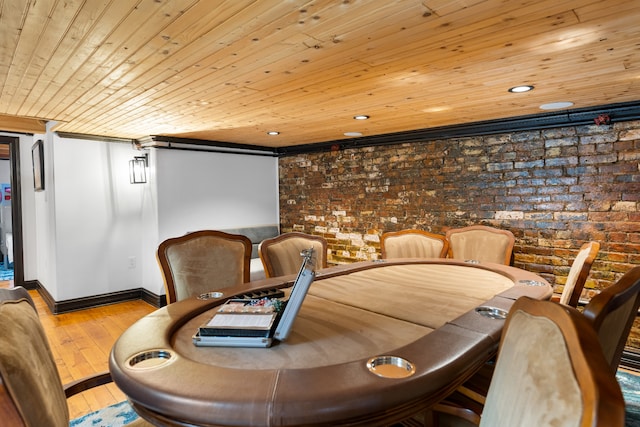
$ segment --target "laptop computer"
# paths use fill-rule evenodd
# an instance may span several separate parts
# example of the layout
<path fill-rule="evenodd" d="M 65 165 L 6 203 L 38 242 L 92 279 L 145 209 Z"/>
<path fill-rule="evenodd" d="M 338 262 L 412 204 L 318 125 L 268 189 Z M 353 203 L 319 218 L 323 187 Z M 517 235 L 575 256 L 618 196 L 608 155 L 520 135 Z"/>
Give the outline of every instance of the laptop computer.
<path fill-rule="evenodd" d="M 313 266 L 313 248 L 301 252 L 303 260 L 287 301 L 266 298 L 258 299 L 231 299 L 218 308 L 212 319 L 198 329 L 193 337 L 193 341 L 196 346 L 222 347 L 270 347 L 275 340 L 284 341 L 289 335 L 294 321 L 298 313 L 309 288 L 315 277 L 315 272 Z"/>

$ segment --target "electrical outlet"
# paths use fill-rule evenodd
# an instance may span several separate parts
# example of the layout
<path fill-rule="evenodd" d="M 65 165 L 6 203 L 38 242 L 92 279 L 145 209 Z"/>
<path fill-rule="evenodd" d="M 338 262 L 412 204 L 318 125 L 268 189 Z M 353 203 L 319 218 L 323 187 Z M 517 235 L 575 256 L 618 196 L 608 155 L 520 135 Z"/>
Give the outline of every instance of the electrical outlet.
<path fill-rule="evenodd" d="M 136 257 L 132 256 L 128 258 L 129 263 L 128 264 L 129 268 L 132 269 L 136 268 Z"/>

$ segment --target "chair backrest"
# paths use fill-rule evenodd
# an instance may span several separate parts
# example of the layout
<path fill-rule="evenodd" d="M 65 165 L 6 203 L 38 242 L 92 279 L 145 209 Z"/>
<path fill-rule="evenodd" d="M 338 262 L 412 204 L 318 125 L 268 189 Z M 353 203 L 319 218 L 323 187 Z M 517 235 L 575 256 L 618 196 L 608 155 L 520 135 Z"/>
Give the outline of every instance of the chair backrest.
<path fill-rule="evenodd" d="M 464 260 L 475 260 L 510 265 L 512 253 L 515 242 L 515 236 L 510 231 L 482 225 L 473 225 L 471 226 L 446 230 L 446 237 L 449 243 L 449 258 Z"/>
<path fill-rule="evenodd" d="M 327 240 L 321 236 L 313 235 L 297 232 L 288 232 L 275 237 L 263 240 L 259 246 L 259 255 L 264 267 L 266 277 L 275 277 L 292 274 L 296 274 L 299 271 L 302 260 L 301 251 L 314 247 L 315 265 L 316 269 L 327 268 Z"/>
<path fill-rule="evenodd" d="M 581 294 L 593 263 L 598 253 L 600 246 L 598 242 L 591 241 L 582 245 L 572 264 L 560 298 L 560 303 L 574 307 L 577 307 L 579 300 Z"/>
<path fill-rule="evenodd" d="M 69 413 L 66 398 L 56 364 L 46 336 L 31 298 L 25 288 L 17 287 L 12 289 L 0 289 L 0 322 L 3 326 L 0 331 L 0 424 L 14 426 L 23 425 L 31 427 L 40 426 L 69 427 Z"/>
<path fill-rule="evenodd" d="M 422 230 L 412 229 L 407 229 L 399 231 L 383 233 L 381 237 L 381 253 L 383 259 L 400 258 L 443 258 L 447 255 L 449 243 L 444 235 L 437 234 Z"/>
<path fill-rule="evenodd" d="M 157 257 L 163 275 L 168 304 L 194 296 L 248 282 L 250 278 L 251 241 L 245 236 L 212 230 L 201 230 L 178 237 L 165 240 L 158 246 Z"/>
<path fill-rule="evenodd" d="M 598 344 L 598 339 L 591 325 L 576 309 L 548 301 L 540 301 L 524 297 L 516 301 L 510 310 L 502 336 L 496 365 L 479 425 L 490 427 L 589 426 L 624 427 L 625 410 L 623 396 L 614 374 L 608 370 L 608 364 Z"/>
<path fill-rule="evenodd" d="M 611 371 L 615 373 L 618 367 L 628 337 L 640 305 L 640 265 L 628 271 L 614 284 L 606 288 L 592 298 L 583 311 L 584 316 L 591 321 L 597 332 L 604 354 L 610 365 Z"/>

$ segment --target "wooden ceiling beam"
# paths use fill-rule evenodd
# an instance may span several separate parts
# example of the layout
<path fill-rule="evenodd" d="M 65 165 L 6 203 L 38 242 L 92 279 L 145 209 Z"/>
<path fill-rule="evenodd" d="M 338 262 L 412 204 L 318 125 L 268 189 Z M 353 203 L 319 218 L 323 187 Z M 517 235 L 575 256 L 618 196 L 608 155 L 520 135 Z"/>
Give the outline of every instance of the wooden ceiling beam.
<path fill-rule="evenodd" d="M 42 134 L 46 132 L 46 122 L 45 120 L 30 118 L 5 115 L 0 115 L 0 130 L 15 132 L 25 133 Z"/>

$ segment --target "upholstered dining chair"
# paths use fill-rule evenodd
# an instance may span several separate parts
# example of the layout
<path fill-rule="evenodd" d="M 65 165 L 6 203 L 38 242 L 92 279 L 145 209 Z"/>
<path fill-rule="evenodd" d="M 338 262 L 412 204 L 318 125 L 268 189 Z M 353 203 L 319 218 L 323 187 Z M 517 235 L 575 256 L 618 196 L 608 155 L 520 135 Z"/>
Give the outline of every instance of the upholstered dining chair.
<path fill-rule="evenodd" d="M 559 303 L 575 307 L 577 307 L 583 289 L 590 272 L 593 263 L 599 251 L 600 245 L 598 242 L 592 241 L 582 245 L 572 264 L 564 286 L 563 291 L 559 299 Z"/>
<path fill-rule="evenodd" d="M 260 244 L 258 249 L 259 255 L 264 267 L 266 278 L 275 277 L 297 273 L 300 267 L 301 261 L 301 252 L 307 249 L 314 248 L 315 268 L 318 269 L 327 267 L 327 240 L 321 236 L 307 234 L 299 232 L 288 232 L 275 237 L 263 240 Z"/>
<path fill-rule="evenodd" d="M 633 323 L 636 318 L 640 302 L 640 267 L 635 267 L 624 274 L 617 282 L 603 290 L 591 299 L 584 308 L 583 314 L 593 325 L 598 335 L 603 350 L 612 372 L 616 372 Z"/>
<path fill-rule="evenodd" d="M 422 230 L 414 229 L 406 229 L 404 230 L 383 233 L 381 237 L 381 254 L 383 259 L 400 258 L 445 258 L 448 251 L 449 244 L 444 235 L 437 234 Z"/>
<path fill-rule="evenodd" d="M 500 229 L 483 225 L 474 225 L 465 227 L 448 229 L 445 234 L 449 244 L 448 256 L 453 259 L 482 261 L 510 265 L 512 253 L 515 242 L 515 236 L 508 230 Z"/>
<path fill-rule="evenodd" d="M 30 295 L 22 286 L 8 289 L 0 289 L 0 324 L 4 325 L 0 334 L 0 424 L 4 426 L 49 427 L 68 427 L 70 422 L 67 398 L 92 388 L 110 383 L 111 377 L 108 371 L 66 385 L 62 384 L 50 346 Z M 127 425 L 133 427 L 152 426 L 141 418 Z"/>
<path fill-rule="evenodd" d="M 252 246 L 250 239 L 243 235 L 233 234 L 215 230 L 202 230 L 188 233 L 182 236 L 168 239 L 161 242 L 157 250 L 157 257 L 163 276 L 168 304 L 205 293 L 249 282 L 250 278 L 250 261 Z"/>
<path fill-rule="evenodd" d="M 624 427 L 625 409 L 623 396 L 614 374 L 608 369 L 609 365 L 599 345 L 597 335 L 587 319 L 576 309 L 548 301 L 540 301 L 521 296 L 513 305 L 509 312 L 501 339 L 496 366 L 482 413 L 478 414 L 463 407 L 448 403 L 435 405 L 427 421 L 439 426 L 477 425 L 491 427 L 585 426 Z"/>
<path fill-rule="evenodd" d="M 615 374 L 640 302 L 640 266 L 638 271 L 635 276 L 631 271 L 615 284 L 606 289 L 591 300 L 584 309 L 583 313 L 593 324 L 598 334 L 606 358 Z M 562 295 L 573 295 L 563 303 L 576 308 L 581 290 L 588 275 L 590 267 L 597 254 L 600 245 L 596 242 L 588 242 L 582 246 L 572 265 L 567 282 L 572 283 L 570 288 L 566 288 Z M 478 412 L 485 402 L 487 391 L 495 366 L 489 363 L 483 366 L 483 368 L 453 394 L 452 398 L 464 403 L 468 407 Z"/>

